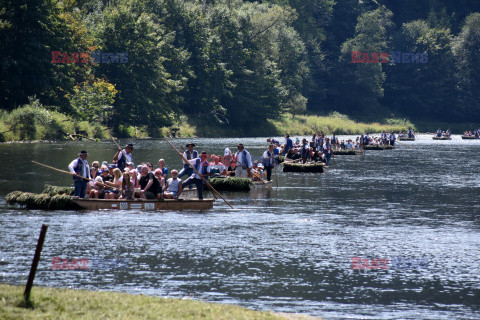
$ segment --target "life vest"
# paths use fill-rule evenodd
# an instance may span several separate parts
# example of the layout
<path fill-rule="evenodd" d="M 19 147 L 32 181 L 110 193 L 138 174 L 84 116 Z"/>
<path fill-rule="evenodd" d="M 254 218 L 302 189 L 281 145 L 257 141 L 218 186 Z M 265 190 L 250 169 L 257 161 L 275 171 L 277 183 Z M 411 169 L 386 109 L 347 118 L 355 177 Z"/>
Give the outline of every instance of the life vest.
<path fill-rule="evenodd" d="M 262 159 L 262 163 L 264 167 L 269 167 L 273 166 L 273 159 L 272 154 L 268 149 L 267 152 L 267 157 L 266 157 Z M 267 158 L 268 156 L 268 160 Z"/>
<path fill-rule="evenodd" d="M 77 165 L 74 169 L 75 173 L 80 176 L 83 176 L 83 171 L 84 165 L 83 160 L 79 157 L 77 160 Z M 83 179 L 79 177 L 75 176 L 73 176 L 73 180 L 76 181 L 83 181 Z"/>
<path fill-rule="evenodd" d="M 203 175 L 205 175 L 209 172 L 207 170 L 209 166 L 209 162 L 208 161 L 204 161 L 206 162 L 201 163 L 201 169 L 200 173 Z M 204 179 L 207 180 L 208 180 L 208 176 L 204 176 Z M 205 182 L 204 183 L 205 185 Z"/>
<path fill-rule="evenodd" d="M 124 149 L 120 152 L 122 153 L 122 157 L 117 161 L 117 167 L 123 172 L 127 162 L 128 161 L 126 151 Z"/>
<path fill-rule="evenodd" d="M 195 149 L 191 155 L 189 150 L 186 150 L 185 152 L 187 160 L 189 160 L 193 159 L 198 158 L 198 153 Z M 188 163 L 186 163 L 183 165 L 184 169 L 188 169 L 190 167 Z"/>
<path fill-rule="evenodd" d="M 241 162 L 242 166 L 248 168 L 247 153 L 245 149 L 242 151 L 243 155 L 242 160 Z M 236 153 L 236 162 L 238 162 L 238 155 L 240 152 L 240 151 Z"/>

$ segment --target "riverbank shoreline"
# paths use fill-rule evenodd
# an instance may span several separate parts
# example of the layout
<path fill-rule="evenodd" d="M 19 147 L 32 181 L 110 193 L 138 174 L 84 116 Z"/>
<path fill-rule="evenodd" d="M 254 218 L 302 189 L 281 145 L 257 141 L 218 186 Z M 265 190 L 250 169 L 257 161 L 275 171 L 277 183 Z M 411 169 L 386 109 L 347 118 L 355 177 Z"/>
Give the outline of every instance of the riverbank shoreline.
<path fill-rule="evenodd" d="M 0 319 L 7 319 L 97 319 L 197 319 L 237 319 L 282 320 L 319 319 L 307 315 L 256 311 L 233 305 L 212 303 L 188 299 L 168 298 L 158 297 L 139 294 L 131 294 L 107 291 L 102 292 L 48 287 L 41 287 L 35 286 L 32 291 L 32 299 L 33 309 L 23 308 L 23 286 L 16 286 L 0 283 Z"/>
<path fill-rule="evenodd" d="M 0 144 L 23 143 L 53 143 L 69 141 L 110 141 L 107 130 L 115 133 L 116 138 L 145 140 L 154 139 L 159 139 L 163 137 L 184 139 L 189 138 L 264 137 L 278 137 L 288 134 L 292 136 L 311 136 L 317 131 L 329 135 L 333 134 L 340 135 L 359 135 L 367 133 L 378 135 L 383 131 L 396 133 L 405 132 L 411 127 L 417 134 L 427 134 L 436 132 L 439 127 L 443 130 L 450 129 L 453 134 L 461 134 L 465 131 L 470 131 L 480 127 L 480 123 L 457 123 L 423 122 L 413 123 L 407 119 L 391 118 L 376 122 L 363 122 L 354 120 L 345 115 L 334 112 L 329 115 L 293 115 L 289 113 L 285 113 L 275 120 L 266 120 L 265 125 L 260 128 L 234 129 L 227 126 L 219 127 L 214 125 L 207 127 L 196 126 L 185 116 L 180 117 L 176 123 L 169 127 L 150 128 L 127 126 L 121 126 L 115 129 L 85 122 L 76 122 L 59 113 L 50 113 L 54 116 L 49 125 L 44 124 L 32 127 L 21 127 L 0 132 Z M 154 135 L 150 136 L 147 131 L 156 132 Z M 0 127 L 6 128 L 6 124 L 0 123 Z M 74 132 L 69 134 L 64 132 Z"/>

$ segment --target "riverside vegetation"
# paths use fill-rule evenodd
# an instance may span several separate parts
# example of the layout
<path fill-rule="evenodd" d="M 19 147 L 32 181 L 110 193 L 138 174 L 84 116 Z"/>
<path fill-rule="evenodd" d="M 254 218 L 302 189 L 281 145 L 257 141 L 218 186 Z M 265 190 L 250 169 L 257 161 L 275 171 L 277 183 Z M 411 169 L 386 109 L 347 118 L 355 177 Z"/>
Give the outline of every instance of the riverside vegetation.
<path fill-rule="evenodd" d="M 135 295 L 123 293 L 105 292 L 97 292 L 67 289 L 61 289 L 42 287 L 34 287 L 32 291 L 32 299 L 33 309 L 25 308 L 22 298 L 24 287 L 0 284 L 0 318 L 5 320 L 24 319 L 163 319 L 167 320 L 178 319 L 232 320 L 236 319 L 249 320 L 277 320 L 314 319 L 314 318 L 300 315 L 276 314 L 269 312 L 261 312 L 250 310 L 236 306 L 210 303 L 191 300 L 163 298 L 141 295 Z"/>

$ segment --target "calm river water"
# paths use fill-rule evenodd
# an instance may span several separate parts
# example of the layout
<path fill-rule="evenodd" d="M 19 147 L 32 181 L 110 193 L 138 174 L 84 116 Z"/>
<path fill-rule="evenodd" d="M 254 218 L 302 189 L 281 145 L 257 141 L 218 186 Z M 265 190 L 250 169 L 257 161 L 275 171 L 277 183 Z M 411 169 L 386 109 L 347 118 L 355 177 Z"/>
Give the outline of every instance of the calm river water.
<path fill-rule="evenodd" d="M 163 296 L 182 297 L 242 305 L 254 309 L 306 313 L 328 319 L 480 319 L 480 201 L 478 197 L 480 185 L 480 141 L 461 140 L 458 135 L 451 141 L 433 141 L 430 136 L 420 136 L 416 142 L 401 142 L 396 150 L 367 152 L 365 156 L 336 156 L 337 167 L 324 174 L 278 173 L 279 188 L 277 192 L 224 193 L 236 209 L 231 209 L 221 201 L 216 202 L 213 210 L 204 213 L 103 211 L 99 212 L 52 212 L 19 210 L 6 207 L 4 196 L 12 190 L 40 192 L 44 184 L 71 185 L 71 178 L 30 164 L 34 160 L 64 169 L 82 148 L 89 152 L 89 160 L 111 160 L 115 151 L 111 142 L 23 144 L 0 145 L 3 164 L 0 169 L 0 283 L 25 284 L 41 225 L 45 222 L 49 227 L 35 283 L 39 285 L 95 290 L 109 290 Z M 156 162 L 164 157 L 169 168 L 181 168 L 180 160 L 164 141 L 135 141 L 134 160 Z M 196 149 L 220 154 L 227 145 L 234 151 L 237 143 L 243 142 L 252 155 L 259 156 L 264 152 L 265 138 L 240 139 L 195 139 Z M 67 259 L 89 259 L 88 269 L 62 270 L 52 269 L 52 257 Z M 389 259 L 384 268 L 351 269 L 354 256 L 366 259 Z M 124 264 L 107 264 L 121 258 Z M 187 141 L 178 139 L 173 142 L 179 146 Z"/>

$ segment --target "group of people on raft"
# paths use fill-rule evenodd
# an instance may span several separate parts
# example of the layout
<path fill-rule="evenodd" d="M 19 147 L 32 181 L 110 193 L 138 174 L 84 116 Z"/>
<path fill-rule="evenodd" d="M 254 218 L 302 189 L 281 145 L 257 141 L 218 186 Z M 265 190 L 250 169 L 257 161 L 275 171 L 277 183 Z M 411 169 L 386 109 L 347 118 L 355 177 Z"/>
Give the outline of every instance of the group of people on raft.
<path fill-rule="evenodd" d="M 471 131 L 465 131 L 463 135 L 463 136 L 470 137 L 480 138 L 480 127 L 479 129 Z"/>
<path fill-rule="evenodd" d="M 443 137 L 447 137 L 447 138 L 451 136 L 451 132 L 450 129 L 445 130 L 447 131 L 442 131 L 439 127 L 436 132 L 435 137 L 439 137 L 439 138 Z"/>
<path fill-rule="evenodd" d="M 394 132 L 389 135 L 384 131 L 380 137 L 370 137 L 368 133 L 356 138 L 355 143 L 351 139 L 339 141 L 335 134 L 330 138 L 321 133 L 314 134 L 310 142 L 304 138 L 301 142 L 297 137 L 295 144 L 287 133 L 284 144 L 275 139 L 267 139 L 268 149 L 263 153 L 261 161 L 252 161 L 252 156 L 240 142 L 235 153 L 226 147 L 223 157 L 196 151 L 194 143 L 187 144 L 183 154 L 183 166 L 181 170 L 172 170 L 169 178 L 169 171 L 163 159 L 159 159 L 157 169 L 150 163 L 145 163 L 135 166 L 133 160 L 133 153 L 134 147 L 132 143 L 127 144 L 123 149 L 117 151 L 113 158 L 113 163 L 93 161 L 91 168 L 87 160 L 88 155 L 87 151 L 81 151 L 68 167 L 73 176 L 75 188 L 75 196 L 99 199 L 131 199 L 135 198 L 152 199 L 177 199 L 182 193 L 184 188 L 196 186 L 198 198 L 203 200 L 203 191 L 206 181 L 209 177 L 230 176 L 245 178 L 250 178 L 255 181 L 266 179 L 271 181 L 272 169 L 277 165 L 280 154 L 291 160 L 302 159 L 303 163 L 309 162 L 322 162 L 329 166 L 335 150 L 362 149 L 365 145 L 376 144 L 394 144 L 396 139 Z"/>
<path fill-rule="evenodd" d="M 158 168 L 154 169 L 152 163 L 142 163 L 135 168 L 132 155 L 134 148 L 133 144 L 129 143 L 114 155 L 112 165 L 105 161 L 101 164 L 97 161 L 92 162 L 91 168 L 87 160 L 88 152 L 83 150 L 79 153 L 77 158 L 72 161 L 68 167 L 73 176 L 75 191 L 74 196 L 101 199 L 131 199 L 135 198 L 152 199 L 178 199 L 185 187 L 196 186 L 198 198 L 203 200 L 203 191 L 206 181 L 209 177 L 230 176 L 249 178 L 253 180 L 262 180 L 265 174 L 267 180 L 271 181 L 272 168 L 277 163 L 278 149 L 271 143 L 263 154 L 261 163 L 252 160 L 251 156 L 242 143 L 238 144 L 236 153 L 231 152 L 229 148 L 225 149 L 223 156 L 209 155 L 206 151 L 200 152 L 194 149 L 195 144 L 188 143 L 183 154 L 183 168 L 179 171 L 174 169 L 170 173 L 170 179 L 168 169 L 163 158 L 158 161 Z M 182 180 L 185 175 L 186 179 Z"/>

